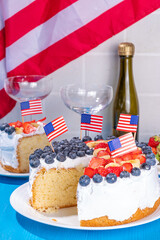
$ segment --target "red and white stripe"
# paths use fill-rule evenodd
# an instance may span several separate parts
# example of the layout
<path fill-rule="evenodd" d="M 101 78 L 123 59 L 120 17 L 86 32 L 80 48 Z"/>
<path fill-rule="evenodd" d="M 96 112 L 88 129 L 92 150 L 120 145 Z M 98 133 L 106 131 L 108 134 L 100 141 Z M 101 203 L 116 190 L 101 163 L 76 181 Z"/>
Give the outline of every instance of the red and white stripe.
<path fill-rule="evenodd" d="M 0 118 L 6 115 L 15 105 L 15 101 L 9 98 L 3 88 L 3 81 L 6 76 L 27 75 L 33 75 L 38 74 L 43 75 L 47 75 L 92 49 L 117 33 L 121 31 L 160 7 L 159 0 L 71 0 L 58 0 L 53 2 L 53 0 L 30 0 L 24 1 L 14 0 L 0 0 L 0 82 L 0 100 L 1 104 L 0 113 Z"/>
<path fill-rule="evenodd" d="M 36 100 L 30 100 L 29 103 L 30 107 L 29 109 L 21 110 L 21 115 L 23 116 L 37 114 L 41 114 L 43 113 L 42 108 L 42 103 L 40 99 Z"/>
<path fill-rule="evenodd" d="M 122 147 L 111 152 L 111 156 L 114 157 L 122 156 L 122 155 L 132 152 L 132 151 L 137 150 L 137 145 L 136 147 L 135 141 L 133 137 L 132 133 L 129 133 L 124 135 L 120 137 L 119 138 L 119 139 L 121 143 Z"/>
<path fill-rule="evenodd" d="M 124 114 L 120 114 L 119 120 L 118 123 L 116 130 L 120 131 L 129 132 L 135 132 L 137 131 L 137 127 L 139 126 L 131 124 L 130 125 L 131 115 Z"/>
<path fill-rule="evenodd" d="M 85 130 L 97 132 L 101 133 L 102 132 L 103 116 L 91 115 L 91 120 L 90 124 L 85 123 L 81 123 L 81 130 Z"/>
<path fill-rule="evenodd" d="M 68 131 L 68 129 L 64 119 L 63 116 L 60 117 L 52 121 L 52 124 L 54 128 L 54 131 L 47 136 L 49 141 L 51 142 L 53 139 Z"/>

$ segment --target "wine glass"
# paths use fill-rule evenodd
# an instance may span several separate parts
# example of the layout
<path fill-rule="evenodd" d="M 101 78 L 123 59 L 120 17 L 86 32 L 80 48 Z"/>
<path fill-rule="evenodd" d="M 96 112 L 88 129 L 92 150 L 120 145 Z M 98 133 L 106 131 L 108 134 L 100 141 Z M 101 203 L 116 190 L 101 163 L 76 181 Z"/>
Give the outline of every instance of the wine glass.
<path fill-rule="evenodd" d="M 28 75 L 24 76 L 15 76 L 7 78 L 4 81 L 4 87 L 6 92 L 10 97 L 19 102 L 21 102 L 38 99 L 43 99 L 49 95 L 52 89 L 52 81 L 50 78 L 40 75 Z"/>
<path fill-rule="evenodd" d="M 113 96 L 113 91 L 112 87 L 108 85 L 98 86 L 91 85 L 84 88 L 77 85 L 69 85 L 62 87 L 60 91 L 61 97 L 65 105 L 70 109 L 80 114 L 95 114 L 101 110 L 107 107 L 111 103 Z M 87 131 L 85 131 L 85 135 L 88 135 Z"/>

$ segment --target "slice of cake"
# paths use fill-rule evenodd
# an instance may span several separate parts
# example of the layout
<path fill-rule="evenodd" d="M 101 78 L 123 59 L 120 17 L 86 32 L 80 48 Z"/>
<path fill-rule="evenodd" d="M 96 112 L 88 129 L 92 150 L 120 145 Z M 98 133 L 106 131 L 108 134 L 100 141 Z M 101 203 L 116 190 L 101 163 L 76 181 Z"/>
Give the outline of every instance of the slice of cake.
<path fill-rule="evenodd" d="M 155 157 L 150 146 L 148 146 L 144 143 L 137 143 L 137 150 L 131 153 L 115 158 L 110 158 L 110 150 L 105 142 L 106 146 L 101 144 L 97 145 L 97 149 L 101 149 L 98 152 L 95 148 L 95 157 L 92 158 L 87 168 L 85 168 L 84 175 L 80 177 L 77 192 L 77 199 L 78 215 L 81 226 L 92 227 L 100 227 L 124 224 L 132 222 L 145 217 L 156 210 L 160 203 L 160 189 L 157 170 Z"/>
<path fill-rule="evenodd" d="M 22 123 L 18 121 L 17 122 L 6 124 L 8 123 L 2 123 L 0 126 L 0 162 L 2 167 L 6 170 L 11 172 L 20 173 L 25 173 L 29 172 L 29 158 L 30 154 L 38 148 L 40 147 L 43 148 L 47 145 L 49 145 L 48 139 L 47 138 L 44 132 L 43 125 L 43 123 L 34 121 Z"/>
<path fill-rule="evenodd" d="M 66 139 L 58 142 L 56 141 L 53 142 L 54 152 L 52 151 L 51 147 L 46 146 L 43 150 L 41 149 L 36 150 L 29 158 L 30 160 L 30 176 L 29 180 L 30 186 L 30 202 L 33 208 L 37 209 L 36 210 L 49 212 L 53 211 L 58 208 L 62 208 L 67 207 L 76 206 L 77 204 L 76 194 L 79 178 L 83 175 L 84 169 L 87 166 L 93 155 L 93 149 L 89 148 L 86 143 L 81 140 L 76 136 L 69 141 Z M 87 140 L 91 140 L 89 137 Z"/>

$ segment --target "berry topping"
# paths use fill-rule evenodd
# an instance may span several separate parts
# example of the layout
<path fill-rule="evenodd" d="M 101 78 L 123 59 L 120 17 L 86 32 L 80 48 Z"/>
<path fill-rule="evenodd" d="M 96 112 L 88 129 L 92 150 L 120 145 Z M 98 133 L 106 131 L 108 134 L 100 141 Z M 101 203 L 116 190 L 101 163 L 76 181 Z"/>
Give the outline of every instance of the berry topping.
<path fill-rule="evenodd" d="M 118 157 L 114 158 L 115 162 L 119 164 L 121 164 L 123 160 L 123 158 L 121 157 Z"/>
<path fill-rule="evenodd" d="M 142 150 L 140 148 L 136 148 L 138 149 L 130 153 L 136 155 L 142 154 Z"/>
<path fill-rule="evenodd" d="M 106 177 L 108 173 L 107 168 L 103 167 L 99 167 L 98 170 L 98 172 L 101 176 Z"/>
<path fill-rule="evenodd" d="M 86 175 L 82 175 L 84 176 L 81 176 L 79 180 L 79 184 L 82 186 L 86 186 L 89 185 L 90 181 L 90 178 Z"/>
<path fill-rule="evenodd" d="M 45 146 L 43 150 L 43 152 L 52 152 L 52 150 L 50 146 Z"/>
<path fill-rule="evenodd" d="M 155 154 L 153 153 L 149 153 L 151 154 L 146 154 L 146 158 L 155 159 Z"/>
<path fill-rule="evenodd" d="M 146 162 L 146 160 L 145 156 L 139 154 L 139 155 L 134 154 L 136 155 L 134 155 L 133 153 L 132 158 L 133 159 L 138 159 L 140 162 L 141 165 L 142 163 Z"/>
<path fill-rule="evenodd" d="M 148 154 L 152 153 L 152 149 L 150 148 L 143 148 L 142 150 L 143 154 Z"/>
<path fill-rule="evenodd" d="M 78 157 L 82 157 L 85 156 L 85 151 L 77 151 L 77 155 Z"/>
<path fill-rule="evenodd" d="M 148 170 L 152 169 L 151 168 L 151 165 L 146 163 L 144 163 L 141 165 L 141 169 Z"/>
<path fill-rule="evenodd" d="M 95 149 L 102 148 L 109 148 L 108 145 L 108 143 L 100 143 L 96 145 L 95 148 Z"/>
<path fill-rule="evenodd" d="M 30 166 L 33 168 L 37 168 L 40 164 L 40 160 L 37 158 L 33 159 L 31 159 L 30 162 Z"/>
<path fill-rule="evenodd" d="M 120 176 L 120 172 L 123 170 L 122 166 L 111 166 L 107 167 L 106 165 L 107 169 L 106 167 L 108 173 L 114 173 L 118 178 Z"/>
<path fill-rule="evenodd" d="M 89 136 L 84 136 L 82 140 L 84 142 L 91 141 L 93 139 Z"/>
<path fill-rule="evenodd" d="M 137 147 L 141 148 L 148 145 L 146 144 L 148 143 L 140 142 L 142 143 L 138 143 L 137 146 Z"/>
<path fill-rule="evenodd" d="M 123 171 L 127 171 L 127 172 L 131 173 L 133 167 L 131 163 L 125 163 L 122 165 Z"/>
<path fill-rule="evenodd" d="M 123 155 L 123 161 L 128 161 L 132 159 L 132 154 L 128 153 L 130 154 L 127 154 Z"/>
<path fill-rule="evenodd" d="M 57 155 L 56 159 L 61 162 L 64 162 L 66 160 L 66 156 L 62 153 L 60 151 Z"/>
<path fill-rule="evenodd" d="M 86 169 L 85 167 L 84 175 L 86 175 L 90 177 L 91 179 L 97 172 L 98 174 L 98 170 L 96 169 L 92 169 L 94 168 L 87 167 Z"/>
<path fill-rule="evenodd" d="M 146 163 L 152 166 L 154 166 L 156 164 L 156 160 L 154 159 L 148 159 L 147 157 L 146 162 Z"/>
<path fill-rule="evenodd" d="M 45 158 L 45 163 L 50 164 L 52 164 L 54 162 L 54 158 L 50 155 L 47 155 Z"/>
<path fill-rule="evenodd" d="M 0 130 L 3 131 L 4 131 L 6 127 L 9 127 L 9 124 L 7 123 L 2 123 L 0 126 Z"/>
<path fill-rule="evenodd" d="M 88 155 L 93 155 L 93 151 L 95 150 L 92 149 L 88 149 L 84 152 Z"/>
<path fill-rule="evenodd" d="M 135 167 L 134 167 L 131 172 L 132 175 L 135 176 L 140 176 L 141 172 L 139 168 Z"/>
<path fill-rule="evenodd" d="M 126 178 L 130 177 L 130 173 L 129 172 L 124 170 L 124 172 L 123 170 L 120 174 L 120 178 Z"/>
<path fill-rule="evenodd" d="M 102 182 L 103 179 L 101 175 L 97 173 L 97 175 L 96 173 L 93 177 L 93 181 L 96 183 L 98 183 Z"/>
<path fill-rule="evenodd" d="M 117 181 L 117 177 L 116 174 L 112 173 L 109 173 L 106 177 L 106 181 L 109 183 L 115 183 Z"/>
<path fill-rule="evenodd" d="M 48 157 L 48 152 L 43 152 L 41 156 L 41 158 L 44 158 L 44 160 L 47 155 Z"/>
<path fill-rule="evenodd" d="M 75 159 L 77 156 L 75 152 L 69 152 L 68 157 L 72 159 Z"/>
<path fill-rule="evenodd" d="M 41 149 L 37 149 L 34 151 L 34 155 L 35 154 L 40 157 L 43 153 L 43 150 Z"/>
<path fill-rule="evenodd" d="M 110 152 L 106 150 L 101 150 L 97 153 L 97 157 L 102 157 L 108 155 L 110 156 Z"/>
<path fill-rule="evenodd" d="M 106 159 L 101 158 L 97 158 L 96 157 L 92 158 L 89 164 L 89 167 L 93 168 L 97 168 L 103 166 L 105 166 L 107 163 Z"/>
<path fill-rule="evenodd" d="M 33 153 L 33 155 L 32 153 L 29 157 L 29 160 L 37 158 L 37 155 Z"/>
<path fill-rule="evenodd" d="M 148 145 L 152 147 L 157 147 L 159 145 L 160 141 L 160 137 L 156 136 L 154 136 L 150 138 L 149 141 Z"/>
<path fill-rule="evenodd" d="M 97 135 L 94 137 L 94 141 L 100 140 L 104 140 L 103 139 L 102 135 Z"/>
<path fill-rule="evenodd" d="M 30 123 L 25 122 L 24 124 L 23 122 L 23 129 L 24 127 L 23 132 L 27 134 L 31 133 L 35 131 L 35 127 L 30 124 Z"/>
<path fill-rule="evenodd" d="M 16 129 L 12 126 L 7 127 L 5 128 L 5 132 L 9 135 L 11 135 L 15 130 Z"/>

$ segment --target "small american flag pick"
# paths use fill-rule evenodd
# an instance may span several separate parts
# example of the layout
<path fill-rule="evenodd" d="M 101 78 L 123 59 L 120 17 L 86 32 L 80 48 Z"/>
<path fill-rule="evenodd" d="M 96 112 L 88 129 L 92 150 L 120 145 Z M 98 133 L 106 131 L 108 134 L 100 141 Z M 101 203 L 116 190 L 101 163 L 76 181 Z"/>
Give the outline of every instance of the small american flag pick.
<path fill-rule="evenodd" d="M 86 130 L 90 131 L 99 132 L 101 133 L 102 132 L 103 116 L 92 115 L 88 114 L 81 114 L 81 130 Z"/>
<path fill-rule="evenodd" d="M 42 104 L 40 99 L 36 100 L 32 100 L 24 102 L 21 102 L 20 104 L 21 108 L 21 112 L 22 116 L 37 114 L 41 114 L 43 113 L 42 108 Z"/>
<path fill-rule="evenodd" d="M 135 141 L 133 137 L 132 133 L 127 133 L 129 134 L 126 134 L 122 136 L 120 136 L 120 137 L 108 142 L 109 147 L 111 152 L 111 156 L 114 157 L 116 157 L 126 154 L 135 150 L 137 150 L 137 145 L 136 147 Z"/>
<path fill-rule="evenodd" d="M 138 115 L 132 115 L 124 114 L 120 114 L 120 115 L 118 123 L 116 130 L 120 131 L 129 132 L 136 132 L 137 130 L 138 123 L 139 117 Z"/>
<path fill-rule="evenodd" d="M 60 116 L 60 117 L 56 119 L 51 122 L 50 122 L 44 126 L 44 129 L 50 143 L 54 138 L 55 138 L 68 131 L 68 129 L 64 119 L 63 116 Z"/>

